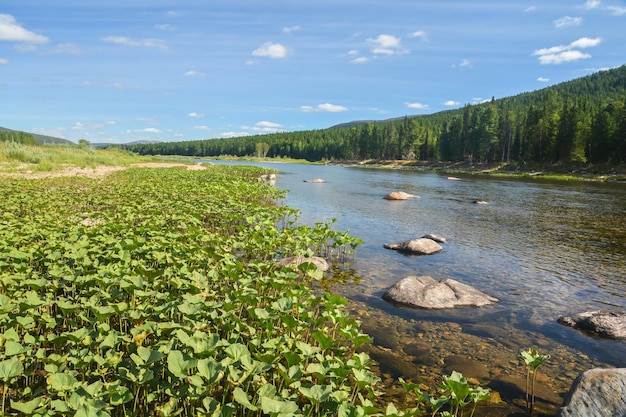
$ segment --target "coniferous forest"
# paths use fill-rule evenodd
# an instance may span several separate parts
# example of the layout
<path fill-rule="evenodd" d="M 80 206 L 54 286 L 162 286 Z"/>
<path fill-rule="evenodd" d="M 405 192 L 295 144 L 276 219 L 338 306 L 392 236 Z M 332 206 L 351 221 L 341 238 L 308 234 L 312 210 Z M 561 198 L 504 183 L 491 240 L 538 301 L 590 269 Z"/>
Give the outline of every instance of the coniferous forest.
<path fill-rule="evenodd" d="M 473 105 L 467 104 L 463 108 L 429 115 L 409 116 L 382 121 L 352 122 L 321 130 L 289 132 L 232 138 L 130 145 L 124 145 L 125 149 L 145 155 L 180 155 L 204 157 L 231 156 L 285 157 L 312 161 L 395 160 L 470 161 L 480 163 L 508 162 L 551 163 L 583 162 L 620 164 L 626 162 L 626 65 L 604 71 L 536 91 Z"/>

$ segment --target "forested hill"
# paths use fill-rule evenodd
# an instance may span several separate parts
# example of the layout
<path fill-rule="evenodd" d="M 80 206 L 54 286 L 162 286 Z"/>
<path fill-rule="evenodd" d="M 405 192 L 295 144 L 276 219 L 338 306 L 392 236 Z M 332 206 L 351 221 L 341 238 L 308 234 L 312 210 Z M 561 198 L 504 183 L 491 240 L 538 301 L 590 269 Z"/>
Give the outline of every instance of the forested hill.
<path fill-rule="evenodd" d="M 535 91 L 475 105 L 467 105 L 462 108 L 428 115 L 408 116 L 381 121 L 348 122 L 328 129 L 279 133 L 226 139 L 216 139 L 124 146 L 129 150 L 143 154 L 182 155 L 208 157 L 221 155 L 248 156 L 287 157 L 313 161 L 328 160 L 362 160 L 375 159 L 398 160 L 435 160 L 489 162 L 511 161 L 549 163 L 569 162 L 626 163 L 626 65 Z"/>
<path fill-rule="evenodd" d="M 49 136 L 17 131 L 2 127 L 0 127 L 0 141 L 11 141 L 19 143 L 32 145 L 55 144 L 62 144 L 75 145 L 74 143 L 68 140 Z"/>

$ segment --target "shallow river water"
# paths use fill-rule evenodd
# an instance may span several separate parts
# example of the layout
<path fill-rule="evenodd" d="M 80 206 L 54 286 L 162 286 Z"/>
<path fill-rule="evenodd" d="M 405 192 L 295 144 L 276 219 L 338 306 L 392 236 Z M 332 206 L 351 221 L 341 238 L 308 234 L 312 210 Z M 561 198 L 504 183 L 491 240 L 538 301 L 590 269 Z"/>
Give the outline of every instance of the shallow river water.
<path fill-rule="evenodd" d="M 386 170 L 351 167 L 266 163 L 258 164 L 279 171 L 275 186 L 287 191 L 286 204 L 301 211 L 299 222 L 304 225 L 336 218 L 335 230 L 346 230 L 365 241 L 356 251 L 352 267 L 357 278 L 332 288 L 351 301 L 350 308 L 374 340 L 369 354 L 379 362 L 384 384 L 393 392 L 396 378 L 401 377 L 436 387 L 440 375 L 454 369 L 499 393 L 504 402 L 491 404 L 481 415 L 517 415 L 524 394 L 525 370 L 518 358 L 520 350 L 533 347 L 552 356 L 539 371 L 538 410 L 552 416 L 578 373 L 594 367 L 626 367 L 626 342 L 597 339 L 556 323 L 559 316 L 597 309 L 625 309 L 626 302 L 626 184 L 618 184 L 530 179 L 506 179 L 457 175 L 454 181 L 446 175 L 412 170 Z M 436 279 L 448 277 L 471 285 L 501 300 L 496 307 L 433 311 L 392 306 L 380 298 L 391 285 L 409 275 L 429 275 Z M 427 233 L 439 234 L 447 239 L 442 252 L 429 256 L 409 257 L 384 249 L 382 245 L 419 237 Z M 404 191 L 421 197 L 410 201 L 388 201 L 381 197 L 392 191 Z M 317 184 L 303 181 L 321 177 L 327 183 Z M 489 204 L 474 204 L 473 200 L 484 200 Z"/>

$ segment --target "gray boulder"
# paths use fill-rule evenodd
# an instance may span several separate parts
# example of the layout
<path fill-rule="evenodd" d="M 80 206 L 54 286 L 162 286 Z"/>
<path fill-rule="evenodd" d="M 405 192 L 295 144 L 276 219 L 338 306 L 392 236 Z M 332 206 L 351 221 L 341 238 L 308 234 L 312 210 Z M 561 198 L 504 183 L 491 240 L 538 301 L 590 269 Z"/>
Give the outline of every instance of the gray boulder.
<path fill-rule="evenodd" d="M 427 234 L 421 237 L 423 238 L 430 239 L 438 243 L 444 243 L 446 242 L 446 238 L 442 236 L 434 234 Z"/>
<path fill-rule="evenodd" d="M 560 317 L 557 321 L 561 324 L 572 327 L 579 330 L 592 333 L 604 338 L 613 339 L 626 339 L 626 312 L 621 311 L 599 310 L 594 311 L 585 312 L 570 316 Z"/>
<path fill-rule="evenodd" d="M 414 255 L 428 255 L 436 253 L 444 249 L 443 247 L 430 238 L 419 238 L 402 242 L 382 245 L 387 249 L 394 250 L 402 253 Z"/>
<path fill-rule="evenodd" d="M 395 284 L 384 294 L 382 298 L 389 302 L 427 309 L 443 309 L 459 307 L 478 307 L 492 305 L 500 301 L 470 286 L 449 278 L 438 281 L 429 276 L 408 276 Z"/>
<path fill-rule="evenodd" d="M 384 199 L 391 200 L 408 200 L 416 198 L 420 198 L 419 196 L 408 193 L 401 191 L 396 191 L 390 193 L 383 197 Z"/>
<path fill-rule="evenodd" d="M 563 406 L 557 413 L 557 417 L 626 417 L 626 368 L 608 369 L 596 368 L 581 373 L 572 385 L 564 401 Z"/>
<path fill-rule="evenodd" d="M 281 259 L 277 262 L 278 266 L 285 267 L 296 267 L 303 263 L 308 262 L 312 263 L 320 270 L 324 272 L 329 270 L 329 266 L 328 262 L 323 258 L 314 256 L 312 257 L 296 256 L 292 256 Z"/>

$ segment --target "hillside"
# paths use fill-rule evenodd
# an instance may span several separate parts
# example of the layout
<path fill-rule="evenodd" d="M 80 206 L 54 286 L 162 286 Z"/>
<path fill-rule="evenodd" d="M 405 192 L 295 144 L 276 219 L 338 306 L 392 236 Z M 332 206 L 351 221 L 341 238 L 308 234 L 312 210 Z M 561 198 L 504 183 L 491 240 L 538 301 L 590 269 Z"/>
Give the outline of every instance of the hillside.
<path fill-rule="evenodd" d="M 32 137 L 36 143 L 41 145 L 46 144 L 58 144 L 75 145 L 75 143 L 68 140 L 50 136 L 36 134 L 27 132 L 23 132 L 10 129 L 2 127 L 0 127 L 0 134 L 22 136 L 26 135 Z"/>
<path fill-rule="evenodd" d="M 356 121 L 343 123 L 326 129 L 280 133 L 224 139 L 215 139 L 122 146 L 126 149 L 142 154 L 179 155 L 210 157 L 223 155 L 305 159 L 312 161 L 415 160 L 446 161 L 463 161 L 471 163 L 491 163 L 512 162 L 541 164 L 602 163 L 620 164 L 626 162 L 626 65 L 538 90 L 474 105 L 467 104 L 463 108 L 426 115 L 398 117 L 379 121 Z"/>

